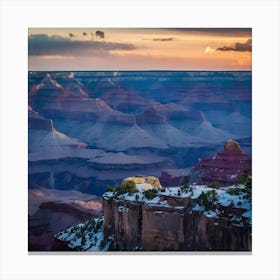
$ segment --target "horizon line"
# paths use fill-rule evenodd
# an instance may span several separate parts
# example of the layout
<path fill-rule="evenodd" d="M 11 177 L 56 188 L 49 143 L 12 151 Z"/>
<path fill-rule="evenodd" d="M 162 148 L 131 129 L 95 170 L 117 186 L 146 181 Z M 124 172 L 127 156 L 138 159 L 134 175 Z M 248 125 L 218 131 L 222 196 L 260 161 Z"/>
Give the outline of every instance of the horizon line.
<path fill-rule="evenodd" d="M 114 69 L 112 70 L 28 70 L 28 72 L 252 72 L 252 70 L 159 70 L 155 69 L 151 70 L 118 70 Z"/>

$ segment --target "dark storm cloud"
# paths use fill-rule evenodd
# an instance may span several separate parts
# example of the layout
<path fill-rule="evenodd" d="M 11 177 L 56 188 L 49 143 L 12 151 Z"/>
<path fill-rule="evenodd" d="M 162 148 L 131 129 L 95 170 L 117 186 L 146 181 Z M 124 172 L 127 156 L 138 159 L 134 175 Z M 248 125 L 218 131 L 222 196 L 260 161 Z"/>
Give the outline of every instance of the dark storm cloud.
<path fill-rule="evenodd" d="M 233 37 L 237 36 L 244 37 L 250 37 L 252 33 L 252 29 L 250 28 L 164 28 L 167 30 L 185 33 L 194 34 L 205 34 L 213 36 L 224 36 Z"/>
<path fill-rule="evenodd" d="M 240 43 L 238 42 L 233 45 L 234 46 L 226 46 L 220 47 L 215 50 L 220 51 L 231 51 L 248 52 L 252 52 L 252 39 L 248 39 L 245 43 Z"/>
<path fill-rule="evenodd" d="M 60 36 L 49 36 L 46 34 L 38 34 L 36 35 L 30 35 L 28 39 L 28 53 L 30 56 L 51 55 L 72 55 L 85 56 L 95 54 L 102 54 L 107 53 L 112 50 L 131 50 L 135 49 L 135 46 L 131 44 L 119 43 L 112 42 L 88 41 L 74 40 L 69 38 L 65 38 Z"/>
<path fill-rule="evenodd" d="M 104 38 L 105 37 L 105 33 L 102 31 L 98 31 L 100 30 L 96 31 L 95 36 L 100 38 Z"/>
<path fill-rule="evenodd" d="M 153 41 L 160 41 L 164 42 L 167 41 L 171 41 L 175 39 L 172 37 L 168 37 L 170 38 L 153 38 Z"/>

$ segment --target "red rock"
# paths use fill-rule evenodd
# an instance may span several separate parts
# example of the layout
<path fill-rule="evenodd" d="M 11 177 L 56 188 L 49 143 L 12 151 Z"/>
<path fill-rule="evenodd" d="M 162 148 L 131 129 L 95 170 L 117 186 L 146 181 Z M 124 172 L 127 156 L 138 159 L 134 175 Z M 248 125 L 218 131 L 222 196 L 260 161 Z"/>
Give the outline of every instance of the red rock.
<path fill-rule="evenodd" d="M 251 158 L 242 150 L 237 142 L 233 140 L 228 140 L 224 146 L 224 150 L 220 152 L 219 151 L 215 157 L 201 159 L 193 169 L 190 175 L 190 179 L 191 183 L 196 182 L 202 184 L 207 184 L 214 181 L 218 181 L 222 186 L 227 186 L 235 184 L 240 183 L 240 178 L 246 170 L 250 175 L 251 171 L 251 164 L 252 166 Z"/>
<path fill-rule="evenodd" d="M 164 205 L 116 199 L 112 198 L 103 199 L 104 213 L 104 230 L 105 240 L 113 236 L 116 243 L 120 246 L 120 250 L 125 251 L 133 250 L 139 248 L 144 251 L 251 251 L 251 226 L 243 219 L 244 226 L 239 226 L 230 220 L 235 214 L 239 217 L 244 213 L 245 209 L 237 209 L 231 206 L 218 208 L 224 213 L 214 218 L 204 216 L 201 212 L 192 210 L 195 203 L 189 198 L 166 197 L 168 204 Z"/>

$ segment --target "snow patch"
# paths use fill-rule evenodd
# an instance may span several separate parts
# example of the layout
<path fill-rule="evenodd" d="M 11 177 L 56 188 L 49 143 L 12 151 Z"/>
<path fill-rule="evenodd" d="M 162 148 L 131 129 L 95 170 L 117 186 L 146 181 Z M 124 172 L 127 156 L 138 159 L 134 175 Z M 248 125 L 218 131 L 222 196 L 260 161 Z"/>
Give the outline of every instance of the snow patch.
<path fill-rule="evenodd" d="M 129 209 L 123 206 L 119 206 L 118 209 L 118 211 L 119 213 L 124 212 L 128 212 Z"/>

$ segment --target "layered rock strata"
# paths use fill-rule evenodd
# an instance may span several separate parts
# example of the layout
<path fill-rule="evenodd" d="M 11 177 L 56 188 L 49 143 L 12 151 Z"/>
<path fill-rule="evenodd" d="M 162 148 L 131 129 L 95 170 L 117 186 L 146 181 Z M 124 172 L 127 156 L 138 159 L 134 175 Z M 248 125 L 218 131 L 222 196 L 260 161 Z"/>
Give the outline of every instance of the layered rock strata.
<path fill-rule="evenodd" d="M 119 198 L 113 196 L 108 193 L 104 195 L 103 205 L 104 211 L 104 231 L 105 241 L 113 236 L 115 241 L 122 250 L 133 250 L 138 249 L 146 251 L 251 251 L 251 223 L 248 214 L 250 210 L 248 204 L 240 201 L 238 202 L 231 200 L 230 196 L 224 191 L 220 190 L 218 191 L 221 196 L 221 203 L 219 203 L 211 210 L 206 211 L 198 205 L 195 198 L 179 194 L 180 188 L 172 188 L 172 194 L 160 193 L 152 200 L 133 198 L 126 196 Z M 226 203 L 225 199 L 230 199 Z"/>
<path fill-rule="evenodd" d="M 237 142 L 233 140 L 229 140 L 225 142 L 223 151 L 218 152 L 216 156 L 210 158 L 206 158 L 200 159 L 196 165 L 191 171 L 189 175 L 191 183 L 196 182 L 200 184 L 208 184 L 214 181 L 218 182 L 223 186 L 229 186 L 235 184 L 240 183 L 242 175 L 246 172 L 250 174 L 251 172 L 252 159 L 242 150 Z"/>

